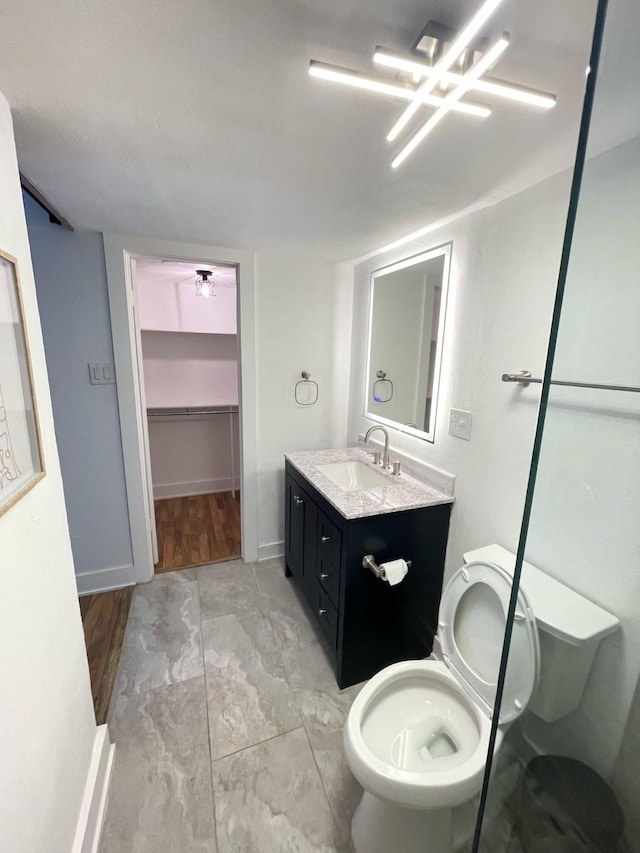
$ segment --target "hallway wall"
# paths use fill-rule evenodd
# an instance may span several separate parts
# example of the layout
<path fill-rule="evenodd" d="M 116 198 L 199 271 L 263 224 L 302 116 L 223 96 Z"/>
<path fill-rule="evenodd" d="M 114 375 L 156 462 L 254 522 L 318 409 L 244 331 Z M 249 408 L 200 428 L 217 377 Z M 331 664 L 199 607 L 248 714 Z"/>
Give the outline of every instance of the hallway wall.
<path fill-rule="evenodd" d="M 78 587 L 81 592 L 121 585 L 128 577 L 132 558 L 117 401 L 115 385 L 90 385 L 88 362 L 113 363 L 113 356 L 102 237 L 94 232 L 79 230 L 72 232 L 50 223 L 47 214 L 31 199 L 25 196 L 24 200 L 48 370 L 66 505 Z"/>
<path fill-rule="evenodd" d="M 0 93 L 0 247 L 17 258 L 22 282 L 23 308 L 30 347 L 35 395 L 37 400 L 46 476 L 0 517 L 0 666 L 2 689 L 0 701 L 0 850 L 12 853 L 69 853 L 73 850 L 80 809 L 97 732 L 93 710 L 86 653 L 74 578 L 73 560 L 68 529 L 39 314 L 20 188 L 9 106 Z"/>

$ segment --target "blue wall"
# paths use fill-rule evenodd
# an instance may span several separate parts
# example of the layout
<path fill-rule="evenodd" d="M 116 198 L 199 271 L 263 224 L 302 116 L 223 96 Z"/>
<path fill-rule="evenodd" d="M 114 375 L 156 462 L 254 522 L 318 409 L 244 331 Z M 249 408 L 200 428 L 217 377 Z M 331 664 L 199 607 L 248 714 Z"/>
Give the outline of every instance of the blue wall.
<path fill-rule="evenodd" d="M 74 561 L 80 591 L 90 591 L 132 581 L 132 554 L 116 389 L 115 385 L 90 385 L 87 362 L 114 362 L 102 235 L 88 231 L 70 232 L 49 222 L 48 215 L 25 194 L 24 200 L 44 342 Z"/>

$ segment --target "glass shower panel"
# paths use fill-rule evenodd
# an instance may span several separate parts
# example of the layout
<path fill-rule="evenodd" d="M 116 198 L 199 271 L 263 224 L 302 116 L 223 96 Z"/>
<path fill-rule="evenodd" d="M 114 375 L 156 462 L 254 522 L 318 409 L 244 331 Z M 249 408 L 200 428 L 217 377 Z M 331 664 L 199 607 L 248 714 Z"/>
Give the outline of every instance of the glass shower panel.
<path fill-rule="evenodd" d="M 640 853 L 640 392 L 640 103 L 637 98 L 638 72 L 632 82 L 625 71 L 626 50 L 640 29 L 633 4 L 619 1 L 609 4 L 583 174 L 561 306 L 554 319 L 557 338 L 549 384 L 543 388 L 543 429 L 539 437 L 523 531 L 524 559 L 618 619 L 619 625 L 611 634 L 570 649 L 538 627 L 541 644 L 541 677 L 544 681 L 556 666 L 551 687 L 559 691 L 584 668 L 584 686 L 576 690 L 575 707 L 553 719 L 543 719 L 534 696 L 528 708 L 506 731 L 502 746 L 494 753 L 474 851 L 523 853 L 596 851 Z M 578 625 L 571 604 L 561 612 L 568 630 L 588 633 L 589 625 Z M 539 384 L 511 391 L 527 405 L 542 392 Z M 597 386 L 623 386 L 625 391 Z"/>

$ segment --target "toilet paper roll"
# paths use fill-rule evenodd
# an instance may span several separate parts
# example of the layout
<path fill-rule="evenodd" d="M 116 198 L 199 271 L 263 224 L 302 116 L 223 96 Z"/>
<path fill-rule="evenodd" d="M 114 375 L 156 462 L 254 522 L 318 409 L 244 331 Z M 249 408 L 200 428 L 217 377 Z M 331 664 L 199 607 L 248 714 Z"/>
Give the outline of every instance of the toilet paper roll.
<path fill-rule="evenodd" d="M 391 586 L 396 585 L 402 581 L 408 572 L 408 566 L 404 559 L 398 559 L 381 564 L 381 568 L 385 570 L 385 579 Z"/>

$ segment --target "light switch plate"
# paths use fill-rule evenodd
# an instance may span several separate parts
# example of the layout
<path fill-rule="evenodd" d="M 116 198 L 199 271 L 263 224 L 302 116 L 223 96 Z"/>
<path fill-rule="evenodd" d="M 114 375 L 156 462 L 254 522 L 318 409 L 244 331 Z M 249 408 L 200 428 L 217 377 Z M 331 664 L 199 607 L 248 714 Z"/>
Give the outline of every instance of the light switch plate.
<path fill-rule="evenodd" d="M 469 411 L 461 410 L 450 408 L 449 429 L 449 435 L 466 440 L 470 440 L 472 421 L 472 413 Z"/>
<path fill-rule="evenodd" d="M 115 382 L 115 375 L 113 363 L 90 363 L 88 365 L 90 380 L 91 384 L 95 385 L 114 384 Z"/>

